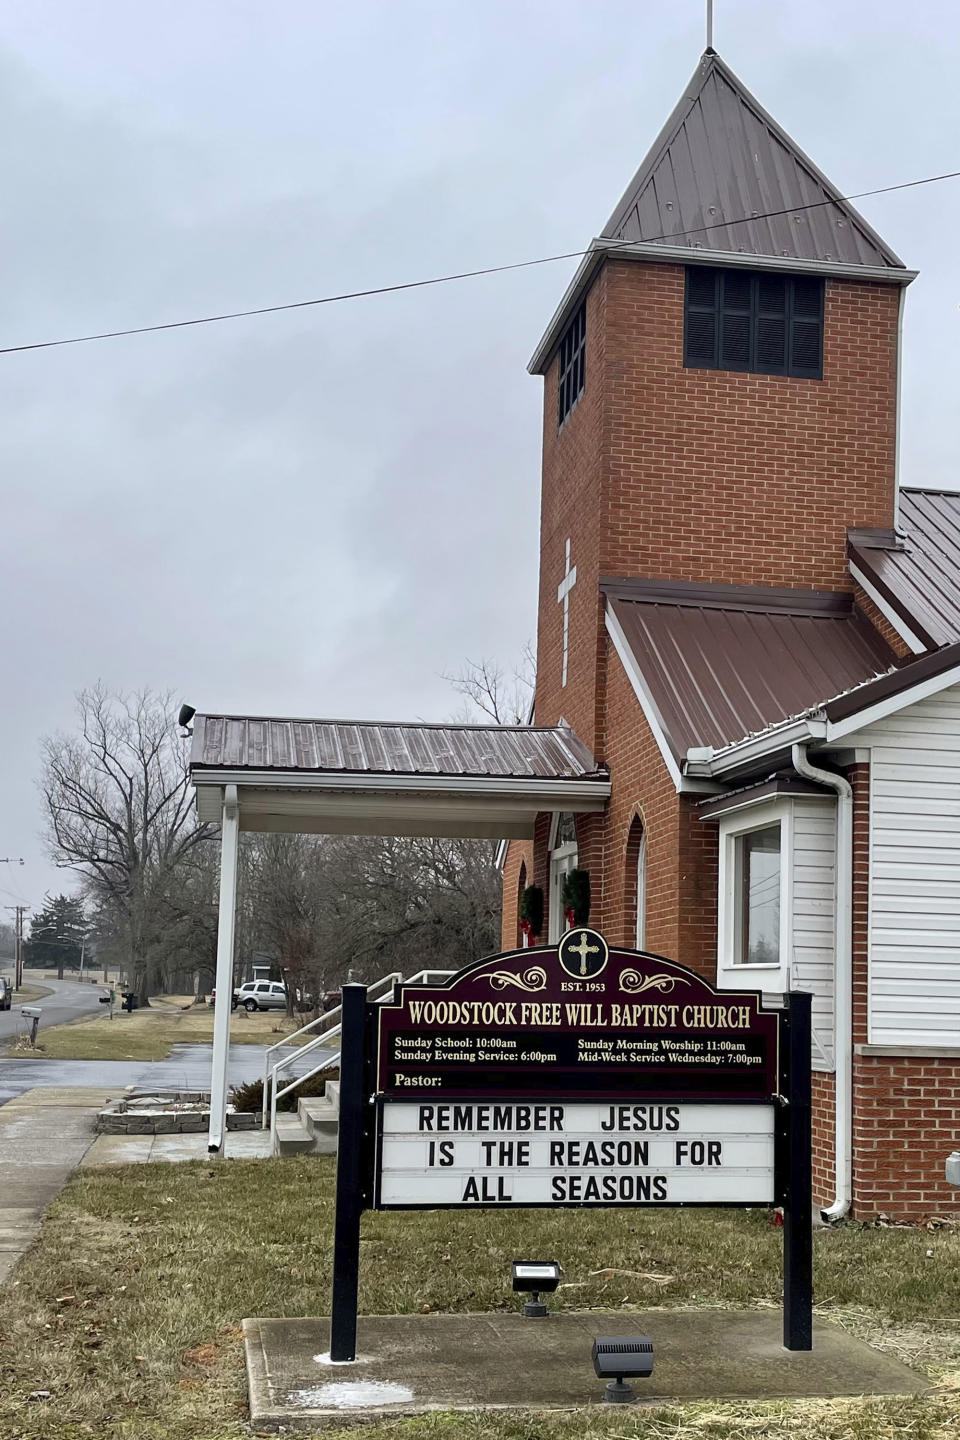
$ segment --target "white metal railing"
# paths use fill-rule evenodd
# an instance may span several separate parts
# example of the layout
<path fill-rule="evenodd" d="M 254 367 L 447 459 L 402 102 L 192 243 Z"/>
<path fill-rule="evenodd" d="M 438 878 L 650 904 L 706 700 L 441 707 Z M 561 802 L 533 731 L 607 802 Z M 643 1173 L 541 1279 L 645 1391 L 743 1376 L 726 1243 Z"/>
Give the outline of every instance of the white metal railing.
<path fill-rule="evenodd" d="M 334 1063 L 339 1051 L 342 1026 L 339 1022 L 314 1035 L 312 1039 L 283 1056 L 271 1066 L 271 1057 L 277 1050 L 289 1048 L 289 1040 L 313 1030 L 318 1025 L 342 1015 L 342 1006 L 337 1006 L 269 1048 L 265 1054 L 261 1123 L 262 1128 L 266 1128 L 268 1103 L 273 1154 L 277 1151 L 276 1127 L 277 1101 Z M 374 998 L 374 1003 L 382 1004 L 391 998 L 394 985 L 398 982 L 407 985 L 427 983 L 433 979 L 445 979 L 456 972 L 448 970 L 422 970 L 405 979 L 400 971 L 387 973 L 367 988 L 367 999 Z M 280 1074 L 302 1058 L 320 1048 L 335 1051 L 306 1072 L 291 1077 L 285 1085 L 280 1084 Z"/>
<path fill-rule="evenodd" d="M 318 1026 L 326 1024 L 327 1028 L 319 1033 L 324 1040 L 331 1040 L 340 1035 L 340 1024 L 332 1025 L 328 1023 L 340 1017 L 342 1006 L 337 1005 L 278 1042 L 268 1047 L 265 1053 L 264 1064 L 261 1120 L 261 1128 L 266 1128 L 271 1076 L 279 1072 L 315 1046 L 313 1041 L 289 1051 L 290 1042 L 300 1036 L 315 1030 Z M 401 972 L 391 972 L 369 987 L 368 994 L 403 979 Z M 272 1057 L 279 1050 L 288 1050 L 288 1054 L 275 1066 L 271 1065 Z M 275 1105 L 270 1114 L 275 1113 Z"/>

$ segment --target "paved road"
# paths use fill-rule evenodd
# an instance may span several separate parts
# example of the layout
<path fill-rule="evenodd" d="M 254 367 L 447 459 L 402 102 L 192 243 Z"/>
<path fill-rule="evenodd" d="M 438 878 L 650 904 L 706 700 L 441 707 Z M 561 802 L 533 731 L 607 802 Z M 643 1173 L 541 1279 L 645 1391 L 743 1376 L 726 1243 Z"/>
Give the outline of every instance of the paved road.
<path fill-rule="evenodd" d="M 42 1009 L 41 1029 L 75 1019 L 83 1015 L 100 1011 L 99 996 L 105 992 L 102 986 L 70 980 L 60 981 L 43 979 L 29 975 L 24 978 L 27 985 L 35 984 L 52 992 L 32 1003 Z M 20 1014 L 20 1005 L 15 998 L 11 1011 L 0 1011 L 0 1047 L 30 1025 Z"/>
<path fill-rule="evenodd" d="M 213 1049 L 208 1045 L 177 1045 L 167 1059 L 159 1061 L 97 1061 L 0 1058 L 0 1105 L 37 1087 L 107 1087 L 118 1091 L 127 1086 L 209 1090 Z M 266 1047 L 234 1044 L 230 1049 L 229 1080 L 232 1085 L 262 1077 Z M 320 1063 L 324 1052 L 317 1051 L 302 1059 L 293 1070 L 302 1072 Z"/>

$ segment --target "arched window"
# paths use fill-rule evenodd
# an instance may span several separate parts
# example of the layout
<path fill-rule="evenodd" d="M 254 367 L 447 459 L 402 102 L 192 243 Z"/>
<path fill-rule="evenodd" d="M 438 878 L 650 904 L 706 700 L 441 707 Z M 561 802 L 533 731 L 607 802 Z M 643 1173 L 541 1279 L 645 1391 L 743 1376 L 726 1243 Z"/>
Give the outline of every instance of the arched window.
<path fill-rule="evenodd" d="M 638 949 L 644 949 L 646 940 L 647 862 L 647 848 L 645 828 L 640 817 L 636 815 L 631 824 L 627 842 L 626 859 L 625 894 L 627 909 L 627 929 L 631 931 L 630 940 Z"/>
<path fill-rule="evenodd" d="M 646 832 L 641 829 L 637 848 L 636 871 L 636 936 L 635 943 L 637 949 L 645 949 L 646 915 Z"/>
<path fill-rule="evenodd" d="M 578 851 L 574 816 L 566 812 L 555 814 L 551 831 L 550 845 L 548 939 L 550 944 L 556 944 L 568 928 L 563 911 L 562 898 L 563 877 L 578 865 Z"/>

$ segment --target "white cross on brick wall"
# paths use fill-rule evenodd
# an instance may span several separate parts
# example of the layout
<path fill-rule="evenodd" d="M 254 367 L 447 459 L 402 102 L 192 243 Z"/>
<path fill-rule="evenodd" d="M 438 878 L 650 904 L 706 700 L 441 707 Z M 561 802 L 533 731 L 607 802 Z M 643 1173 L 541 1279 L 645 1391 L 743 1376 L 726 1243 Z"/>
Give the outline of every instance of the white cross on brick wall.
<path fill-rule="evenodd" d="M 569 600 L 570 592 L 576 583 L 577 575 L 576 567 L 571 568 L 570 562 L 571 552 L 571 543 L 569 537 L 565 544 L 565 575 L 558 588 L 557 599 L 563 606 L 562 676 L 561 683 L 562 687 L 566 687 L 568 670 L 569 626 Z"/>

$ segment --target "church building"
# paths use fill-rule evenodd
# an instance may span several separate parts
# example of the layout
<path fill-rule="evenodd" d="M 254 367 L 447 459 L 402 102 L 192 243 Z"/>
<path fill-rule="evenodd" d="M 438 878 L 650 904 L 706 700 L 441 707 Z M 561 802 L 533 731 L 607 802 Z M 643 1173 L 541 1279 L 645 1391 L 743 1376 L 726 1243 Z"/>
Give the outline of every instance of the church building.
<path fill-rule="evenodd" d="M 606 803 L 538 813 L 532 838 L 511 839 L 503 849 L 503 947 L 556 940 L 565 928 L 564 875 L 588 872 L 591 923 L 613 944 L 633 945 L 680 961 L 724 987 L 812 991 L 816 1202 L 831 1216 L 916 1218 L 957 1210 L 958 1194 L 944 1179 L 944 1157 L 960 1143 L 960 495 L 900 486 L 898 440 L 902 319 L 912 272 L 771 117 L 711 49 L 571 282 L 528 367 L 545 381 L 535 726 L 566 728 L 611 787 Z M 520 923 L 533 886 L 543 893 L 543 926 Z"/>

